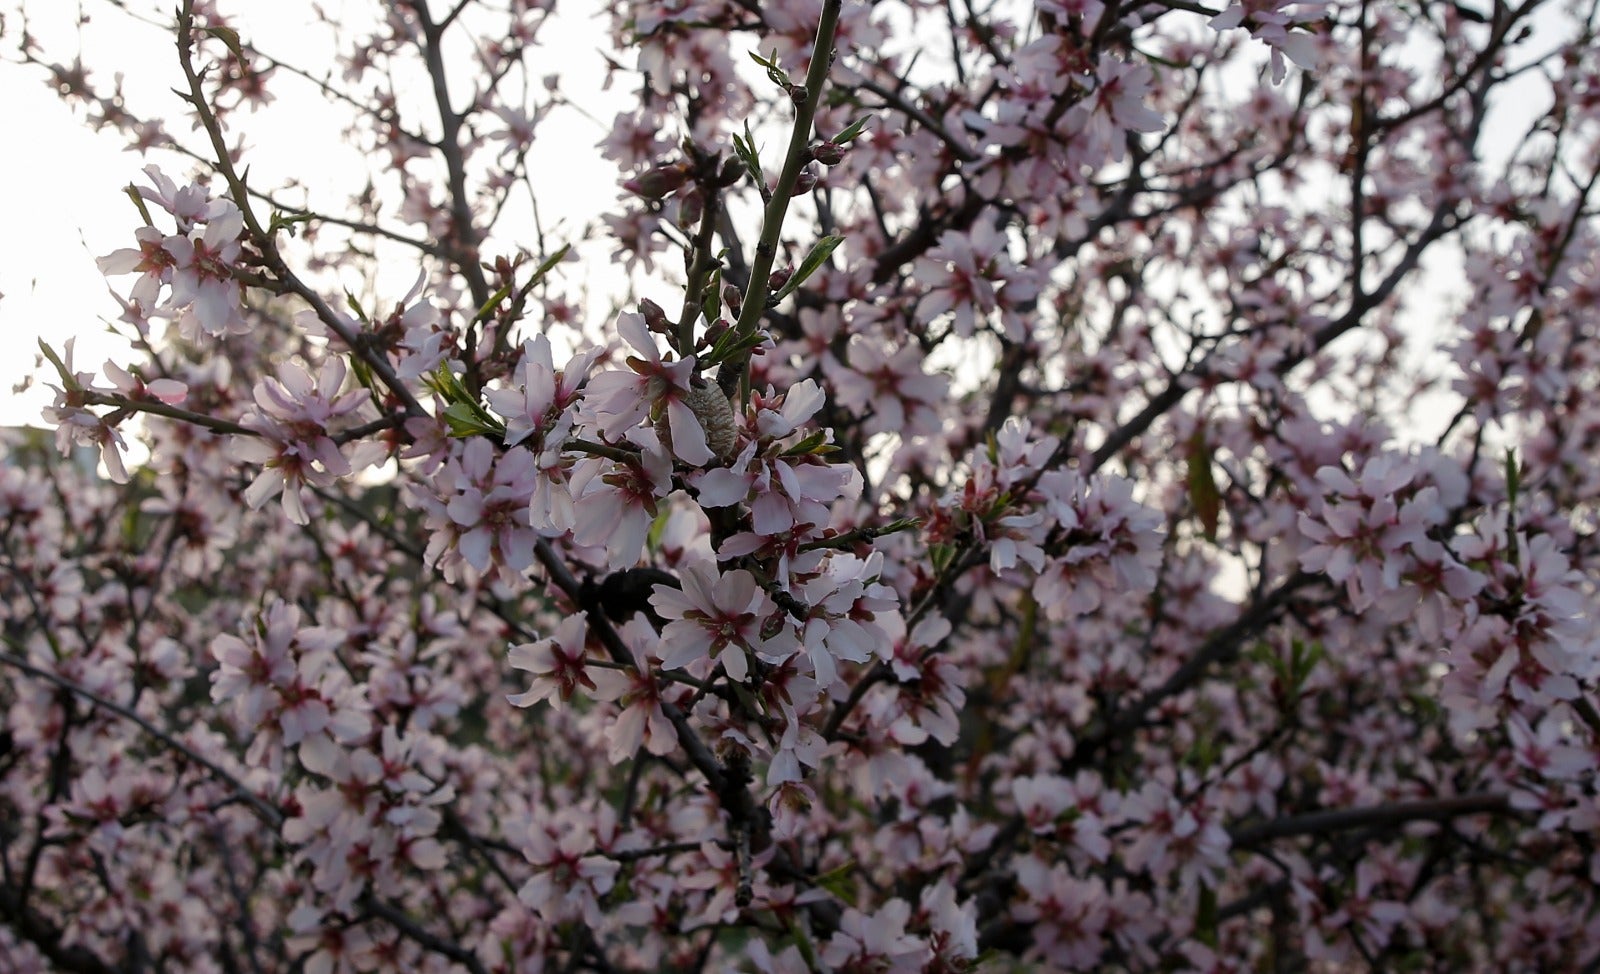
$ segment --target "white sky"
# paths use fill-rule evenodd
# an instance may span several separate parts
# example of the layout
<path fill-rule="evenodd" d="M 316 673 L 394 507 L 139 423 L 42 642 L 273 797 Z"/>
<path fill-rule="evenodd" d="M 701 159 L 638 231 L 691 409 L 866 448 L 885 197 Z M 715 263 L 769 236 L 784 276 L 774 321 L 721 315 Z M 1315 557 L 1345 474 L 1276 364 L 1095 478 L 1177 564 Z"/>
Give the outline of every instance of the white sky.
<path fill-rule="evenodd" d="M 5 19 L 6 62 L 0 63 L 0 101 L 7 131 L 29 135 L 6 153 L 4 170 L 9 188 L 0 198 L 0 339 L 0 426 L 40 423 L 40 410 L 52 396 L 42 385 L 16 396 L 11 388 L 33 370 L 39 337 L 57 349 L 76 335 L 76 368 L 96 371 L 108 357 L 126 364 L 130 350 L 103 325 L 121 312 L 107 287 L 125 291 L 134 278 L 103 278 L 94 259 L 131 244 L 140 219 L 122 189 L 130 183 L 145 184 L 142 160 L 115 131 L 92 132 L 49 86 L 41 68 L 14 64 L 19 0 L 0 0 Z M 252 186 L 272 187 L 291 175 L 309 184 L 334 212 L 366 179 L 359 155 L 341 143 L 341 111 L 326 105 L 309 83 L 279 73 L 272 88 L 279 101 L 258 115 L 239 117 L 236 127 L 246 138 Z M 171 38 L 95 0 L 85 0 L 95 19 L 81 34 L 75 27 L 77 4 L 60 0 L 25 2 L 31 30 L 48 56 L 65 62 L 83 45 L 85 65 L 102 85 L 123 72 L 132 108 L 154 104 L 178 118 L 169 89 L 183 83 Z M 559 179 L 560 191 L 540 193 L 541 217 L 552 246 L 573 241 L 582 225 L 608 209 L 617 196 L 615 168 L 594 147 L 606 130 L 572 111 L 557 111 L 544 123 L 530 159 L 541 186 Z M 599 92 L 604 67 L 598 52 L 606 43 L 601 20 L 569 14 L 550 23 L 540 35 L 545 46 L 532 65 L 535 74 L 560 73 L 570 98 L 600 119 L 608 119 L 628 97 L 626 91 Z M 245 40 L 270 55 L 301 65 L 333 65 L 326 29 L 310 20 L 310 0 L 247 4 L 234 21 Z M 418 271 L 413 263 L 396 267 L 392 279 L 378 282 L 381 294 L 391 302 L 406 294 Z M 375 5 L 355 0 L 322 0 L 332 14 L 344 9 L 369 17 Z M 190 165 L 152 155 L 180 183 Z M 525 210 L 512 220 L 528 227 L 521 245 L 536 249 L 532 222 Z M 620 278 L 590 280 L 592 290 L 616 289 Z M 452 90 L 458 109 L 470 91 L 465 79 Z M 363 281 L 340 282 L 359 294 Z M 602 256 L 611 248 L 601 240 L 594 245 Z"/>
<path fill-rule="evenodd" d="M 96 370 L 107 357 L 126 362 L 127 346 L 106 331 L 102 321 L 120 313 L 95 265 L 95 258 L 130 244 L 139 219 L 121 188 L 142 180 L 142 158 L 124 150 L 118 133 L 92 133 L 46 84 L 39 68 L 16 66 L 10 53 L 0 67 L 6 131 L 29 134 L 5 155 L 6 191 L 0 197 L 0 337 L 0 425 L 36 424 L 50 393 L 41 387 L 15 397 L 9 389 L 32 369 L 40 336 L 57 348 L 75 334 L 77 367 Z M 157 100 L 168 110 L 176 102 L 167 90 L 181 82 L 170 36 L 135 23 L 99 0 L 83 0 L 96 17 L 87 30 L 75 34 L 76 4 L 60 0 L 0 0 L 6 23 L 0 44 L 15 51 L 18 4 L 26 4 L 31 29 L 49 55 L 67 60 L 82 42 L 85 62 L 101 83 L 122 71 L 135 107 Z M 280 74 L 274 89 L 279 101 L 261 115 L 239 118 L 238 129 L 246 135 L 253 185 L 270 186 L 294 175 L 327 190 L 323 198 L 334 208 L 366 179 L 358 154 L 340 144 L 340 112 L 323 104 L 310 85 Z M 554 114 L 541 130 L 532 158 L 539 186 L 559 184 L 559 190 L 539 194 L 546 231 L 565 220 L 567 232 L 551 234 L 554 245 L 574 239 L 579 227 L 610 207 L 617 193 L 614 170 L 593 147 L 605 130 L 597 123 L 569 112 Z M 608 119 L 630 97 L 625 90 L 600 93 L 603 65 L 597 50 L 607 45 L 600 21 L 586 14 L 564 16 L 546 27 L 534 74 L 560 73 L 567 95 L 600 119 Z M 332 64 L 325 28 L 310 24 L 310 0 L 246 4 L 234 23 L 259 50 L 299 64 Z M 1434 308 L 1424 325 L 1434 325 L 1460 295 L 1459 272 L 1436 261 L 1415 295 Z M 1495 125 L 1501 143 L 1521 133 L 1544 102 L 1520 95 L 1503 100 Z M 611 246 L 602 240 L 590 246 L 584 267 L 596 292 L 619 289 L 622 280 L 605 265 Z M 388 301 L 402 296 L 415 278 L 416 267 L 401 260 L 379 290 Z M 370 0 L 322 0 L 331 13 L 371 16 Z M 468 87 L 464 80 L 454 88 L 458 107 Z M 1538 91 L 1539 79 L 1525 78 L 1528 95 Z M 166 167 L 176 177 L 189 168 L 179 162 Z M 133 280 L 121 277 L 109 285 L 124 290 Z M 536 247 L 530 219 L 524 245 Z M 340 282 L 359 292 L 362 281 Z"/>

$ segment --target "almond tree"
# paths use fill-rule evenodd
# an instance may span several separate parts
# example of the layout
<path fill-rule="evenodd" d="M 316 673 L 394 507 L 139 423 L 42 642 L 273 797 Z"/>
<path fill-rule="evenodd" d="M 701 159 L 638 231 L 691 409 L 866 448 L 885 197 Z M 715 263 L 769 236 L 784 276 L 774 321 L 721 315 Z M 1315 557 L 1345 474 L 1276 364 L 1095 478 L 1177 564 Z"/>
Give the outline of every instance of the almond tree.
<path fill-rule="evenodd" d="M 10 434 L 0 469 L 0 971 L 252 971 L 1577 970 L 1600 963 L 1597 852 L 1600 379 L 1600 47 L 1595 3 L 994 0 L 613 1 L 611 83 L 637 95 L 604 129 L 620 197 L 565 241 L 540 220 L 530 158 L 550 120 L 585 108 L 544 66 L 555 3 L 405 0 L 323 19 L 339 63 L 313 65 L 251 43 L 252 5 L 185 0 L 177 12 L 105 0 L 80 16 L 167 32 L 181 112 L 144 105 L 104 68 L 34 40 L 25 7 L 7 13 L 11 79 L 43 75 L 90 124 L 122 133 L 149 163 L 132 187 L 131 246 L 103 257 L 137 361 L 80 372 L 70 343 L 45 347 L 57 447 Z M 251 177 L 251 125 L 297 87 L 342 107 L 372 175 L 344 208 Z M 340 281 L 401 265 L 409 293 L 343 293 Z M 623 270 L 627 295 L 584 295 L 584 265 Z M 1430 296 L 1425 269 L 1449 268 L 1445 304 Z"/>

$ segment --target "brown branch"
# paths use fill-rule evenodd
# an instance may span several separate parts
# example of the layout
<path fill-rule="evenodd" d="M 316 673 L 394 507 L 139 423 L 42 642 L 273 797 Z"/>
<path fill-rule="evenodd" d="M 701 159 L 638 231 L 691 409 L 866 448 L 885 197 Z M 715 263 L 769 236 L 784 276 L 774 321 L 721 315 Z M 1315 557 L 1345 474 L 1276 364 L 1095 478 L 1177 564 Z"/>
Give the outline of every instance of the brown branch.
<path fill-rule="evenodd" d="M 49 920 L 28 906 L 23 897 L 9 885 L 0 886 L 0 917 L 17 936 L 37 949 L 60 970 L 74 974 L 118 974 L 119 968 L 113 966 L 85 947 L 78 945 L 68 946 L 61 943 L 64 933 Z"/>
<path fill-rule="evenodd" d="M 1276 839 L 1303 836 L 1317 836 L 1329 833 L 1362 828 L 1393 828 L 1420 821 L 1441 822 L 1460 817 L 1480 814 L 1501 815 L 1514 812 L 1506 794 L 1485 792 L 1391 803 L 1382 805 L 1321 810 L 1229 830 L 1234 849 L 1255 847 Z"/>
<path fill-rule="evenodd" d="M 202 768 L 232 789 L 238 798 L 257 812 L 259 816 L 276 830 L 282 824 L 284 817 L 281 811 L 252 791 L 235 776 L 130 709 L 107 699 L 76 683 L 49 671 L 35 666 L 24 659 L 8 652 L 0 652 L 0 661 L 32 676 L 37 677 L 130 721 L 166 746 Z"/>

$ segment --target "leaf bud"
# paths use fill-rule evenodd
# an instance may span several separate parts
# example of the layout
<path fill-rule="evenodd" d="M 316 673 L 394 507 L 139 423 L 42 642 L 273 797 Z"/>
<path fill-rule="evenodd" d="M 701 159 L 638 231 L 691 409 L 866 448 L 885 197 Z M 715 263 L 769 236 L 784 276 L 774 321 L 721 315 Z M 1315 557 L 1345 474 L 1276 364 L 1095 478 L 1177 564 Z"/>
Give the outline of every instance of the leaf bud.
<path fill-rule="evenodd" d="M 717 174 L 715 182 L 719 188 L 729 188 L 737 184 L 745 174 L 745 170 L 741 161 L 736 157 L 730 157 L 723 162 Z"/>

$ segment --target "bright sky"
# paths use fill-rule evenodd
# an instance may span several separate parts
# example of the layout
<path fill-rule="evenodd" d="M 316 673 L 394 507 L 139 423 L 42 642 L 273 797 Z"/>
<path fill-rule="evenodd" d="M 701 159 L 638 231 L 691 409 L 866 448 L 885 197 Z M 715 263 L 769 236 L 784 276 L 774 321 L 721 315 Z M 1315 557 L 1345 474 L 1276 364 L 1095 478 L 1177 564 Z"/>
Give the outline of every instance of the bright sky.
<path fill-rule="evenodd" d="M 79 34 L 75 25 L 78 4 L 55 0 L 0 0 L 6 56 L 0 74 L 8 131 L 28 134 L 28 150 L 18 141 L 6 155 L 7 189 L 0 199 L 0 326 L 0 426 L 40 423 L 40 411 L 52 394 L 40 386 L 16 396 L 11 388 L 33 370 L 40 337 L 59 350 L 68 337 L 76 336 L 76 367 L 95 371 L 107 358 L 128 361 L 127 343 L 107 332 L 104 321 L 121 313 L 94 259 L 131 243 L 140 218 L 121 189 L 131 183 L 145 184 L 143 158 L 124 149 L 120 134 L 92 132 L 58 97 L 39 68 L 15 64 L 19 6 L 26 6 L 30 30 L 50 57 L 66 61 L 82 42 L 85 64 L 100 84 L 122 72 L 132 105 L 175 105 L 169 90 L 183 82 L 170 36 L 133 20 L 99 0 L 84 0 L 95 19 Z M 359 155 L 341 144 L 340 112 L 327 105 L 308 83 L 279 74 L 272 89 L 279 101 L 237 126 L 247 139 L 252 185 L 271 186 L 292 175 L 306 182 L 333 210 L 366 180 Z M 594 147 L 606 130 L 574 112 L 557 112 L 543 127 L 531 158 L 538 186 L 559 179 L 561 190 L 540 194 L 541 218 L 554 246 L 571 240 L 582 225 L 604 211 L 616 197 L 615 170 Z M 563 90 L 599 119 L 609 119 L 626 96 L 623 91 L 599 92 L 604 67 L 597 51 L 606 43 L 600 20 L 570 14 L 551 23 L 540 36 L 547 46 L 533 70 L 563 75 Z M 279 0 L 271 4 L 247 4 L 234 22 L 245 40 L 264 52 L 301 65 L 333 65 L 326 28 L 312 25 L 309 0 Z M 414 265 L 396 268 L 392 280 L 379 282 L 380 292 L 391 301 L 404 295 L 417 275 Z M 369 17 L 375 5 L 355 0 L 323 0 L 323 8 Z M 179 178 L 190 168 L 182 162 L 162 162 L 168 174 Z M 513 213 L 528 225 L 525 247 L 535 249 L 531 216 Z M 470 89 L 464 80 L 452 90 L 459 108 Z M 595 290 L 618 287 L 617 280 L 591 281 Z M 126 289 L 134 279 L 119 278 L 109 286 Z M 362 281 L 342 282 L 359 292 Z"/>
<path fill-rule="evenodd" d="M 40 336 L 57 348 L 75 334 L 77 367 L 96 370 L 106 358 L 127 361 L 126 345 L 106 332 L 103 321 L 120 313 L 95 265 L 95 258 L 130 244 L 139 219 L 121 188 L 142 180 L 143 159 L 123 150 L 119 135 L 91 133 L 46 84 L 39 68 L 17 66 L 12 52 L 0 66 L 7 130 L 30 137 L 7 153 L 7 191 L 0 194 L 0 258 L 0 425 L 35 424 L 50 395 L 42 386 L 15 397 L 9 388 L 32 370 Z M 103 0 L 84 0 L 95 19 L 81 34 L 74 25 L 77 4 L 58 0 L 0 0 L 5 19 L 0 44 L 14 52 L 19 28 L 16 7 L 26 5 L 30 29 L 50 56 L 67 59 L 81 42 L 85 63 L 101 83 L 122 72 L 133 104 L 172 106 L 170 89 L 181 82 L 170 36 L 129 19 Z M 241 120 L 254 185 L 275 185 L 288 175 L 303 178 L 335 211 L 349 190 L 366 180 L 359 156 L 341 144 L 339 118 L 307 84 L 280 75 L 276 103 L 260 115 Z M 554 115 L 541 130 L 532 158 L 537 186 L 560 186 L 539 194 L 546 231 L 565 222 L 566 233 L 552 232 L 553 244 L 565 243 L 615 199 L 614 171 L 593 146 L 606 132 L 599 123 L 570 112 Z M 558 73 L 570 98 L 607 120 L 628 97 L 626 91 L 599 92 L 604 67 L 597 50 L 606 44 L 599 19 L 569 14 L 548 26 L 535 74 Z M 308 66 L 333 64 L 325 28 L 310 25 L 311 0 L 280 0 L 271 4 L 250 3 L 235 22 L 245 39 L 266 53 Z M 1435 264 L 1420 294 L 1438 298 L 1426 323 L 1432 325 L 1459 294 L 1459 272 Z M 1541 104 L 1518 97 L 1505 99 L 1495 121 L 1501 144 L 1522 133 Z M 589 283 L 594 292 L 616 291 L 621 278 L 606 275 L 609 246 L 602 241 L 589 248 Z M 409 290 L 417 269 L 400 261 L 391 280 L 378 282 L 381 295 L 393 301 Z M 329 13 L 371 17 L 371 0 L 322 0 Z M 527 219 L 526 247 L 534 249 L 531 219 Z M 464 80 L 455 89 L 458 106 L 468 87 Z M 167 168 L 175 176 L 188 170 L 180 162 Z M 126 288 L 132 279 L 118 279 L 111 286 Z M 359 292 L 363 281 L 342 284 Z"/>

